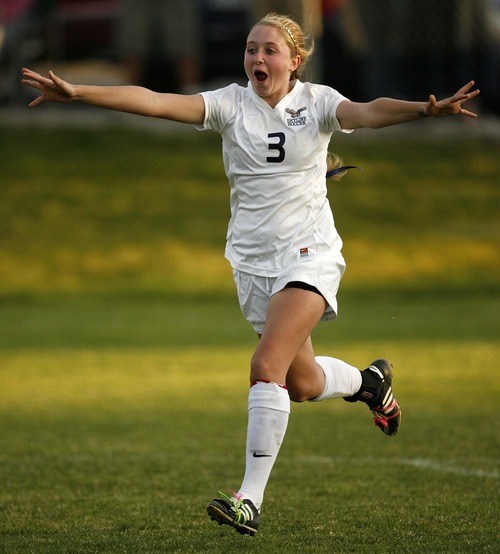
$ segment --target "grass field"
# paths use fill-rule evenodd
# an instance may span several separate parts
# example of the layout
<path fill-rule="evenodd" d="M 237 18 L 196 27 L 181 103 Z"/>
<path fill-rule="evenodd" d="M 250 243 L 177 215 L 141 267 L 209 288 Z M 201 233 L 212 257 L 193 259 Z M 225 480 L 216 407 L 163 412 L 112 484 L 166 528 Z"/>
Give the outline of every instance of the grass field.
<path fill-rule="evenodd" d="M 383 135 L 380 141 L 341 138 L 337 152 L 364 169 L 331 187 L 331 200 L 344 241 L 348 268 L 339 298 L 341 315 L 336 323 L 320 325 L 315 335 L 317 354 L 335 355 L 361 367 L 378 356 L 387 356 L 395 365 L 395 387 L 404 412 L 402 430 L 396 438 L 386 438 L 374 427 L 366 407 L 338 401 L 293 406 L 288 432 L 266 494 L 260 534 L 252 540 L 209 522 L 204 506 L 219 491 L 238 487 L 243 473 L 248 364 L 256 338 L 240 315 L 223 249 L 229 202 L 217 137 L 193 132 L 179 137 L 129 130 L 1 130 L 2 167 L 0 198 L 0 553 L 318 552 L 387 553 L 498 552 L 500 434 L 498 430 L 500 299 L 498 283 L 500 274 L 498 202 L 499 143 L 484 141 L 443 141 L 401 138 Z"/>

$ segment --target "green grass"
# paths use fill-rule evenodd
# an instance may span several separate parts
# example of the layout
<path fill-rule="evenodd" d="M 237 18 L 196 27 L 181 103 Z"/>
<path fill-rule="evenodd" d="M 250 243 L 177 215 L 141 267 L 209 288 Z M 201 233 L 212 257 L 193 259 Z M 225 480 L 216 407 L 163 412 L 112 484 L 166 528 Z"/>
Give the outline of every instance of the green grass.
<path fill-rule="evenodd" d="M 385 553 L 498 552 L 500 436 L 496 424 L 500 383 L 498 376 L 500 313 L 497 200 L 500 163 L 498 144 L 485 142 L 363 141 L 341 139 L 338 153 L 365 169 L 332 187 L 331 195 L 349 266 L 339 297 L 340 317 L 334 324 L 321 324 L 314 335 L 318 354 L 334 355 L 359 366 L 378 356 L 388 356 L 395 365 L 397 394 L 404 410 L 402 432 L 394 439 L 385 438 L 373 425 L 367 408 L 338 401 L 293 406 L 289 429 L 266 493 L 261 532 L 254 540 L 213 524 L 205 515 L 205 505 L 220 489 L 237 488 L 243 473 L 248 363 L 256 340 L 237 306 L 229 269 L 222 256 L 229 201 L 216 137 L 194 133 L 175 137 L 129 131 L 56 131 L 4 129 L 0 136 L 3 160 L 0 204 L 0 553 L 322 552 Z"/>
<path fill-rule="evenodd" d="M 398 394 L 406 412 L 401 433 L 395 440 L 385 438 L 371 424 L 368 410 L 338 401 L 316 405 L 294 406 L 285 444 L 268 488 L 261 535 L 253 542 L 210 523 L 204 513 L 204 505 L 219 488 L 236 487 L 241 479 L 247 386 L 244 375 L 251 349 L 238 348 L 118 349 L 40 349 L 3 355 L 1 460 L 2 476 L 2 544 L 5 552 L 187 552 L 191 551 L 326 552 L 495 552 L 498 508 L 498 436 L 495 425 L 499 388 L 495 373 L 498 349 L 488 343 L 465 342 L 402 341 L 345 346 L 335 353 L 349 360 L 365 359 L 380 351 L 389 352 L 398 362 Z"/>
<path fill-rule="evenodd" d="M 223 172 L 218 136 L 194 131 L 177 137 L 128 131 L 44 131 L 33 129 L 0 133 L 0 151 L 3 157 L 0 211 L 0 288 L 5 293 L 98 290 L 132 290 L 201 292 L 232 291 L 231 275 L 222 255 L 228 216 L 228 187 Z M 500 272 L 498 202 L 498 178 L 500 167 L 497 143 L 477 140 L 462 143 L 415 140 L 350 141 L 340 138 L 333 147 L 347 162 L 359 164 L 365 171 L 348 174 L 340 183 L 330 184 L 330 196 L 339 230 L 345 239 L 345 252 L 349 265 L 344 286 L 389 283 L 414 285 L 423 282 L 467 283 L 476 282 L 496 284 Z"/>

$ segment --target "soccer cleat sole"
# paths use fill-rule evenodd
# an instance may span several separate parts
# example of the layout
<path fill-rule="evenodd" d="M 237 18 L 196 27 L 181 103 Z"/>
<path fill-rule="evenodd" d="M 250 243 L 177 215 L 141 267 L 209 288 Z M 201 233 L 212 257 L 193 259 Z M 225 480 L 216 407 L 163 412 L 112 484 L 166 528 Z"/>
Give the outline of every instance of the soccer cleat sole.
<path fill-rule="evenodd" d="M 216 522 L 220 525 L 227 525 L 234 528 L 237 532 L 243 535 L 256 536 L 257 530 L 246 525 L 242 524 L 235 524 L 232 518 L 227 515 L 224 511 L 220 509 L 211 502 L 207 507 L 207 512 L 211 520 Z"/>

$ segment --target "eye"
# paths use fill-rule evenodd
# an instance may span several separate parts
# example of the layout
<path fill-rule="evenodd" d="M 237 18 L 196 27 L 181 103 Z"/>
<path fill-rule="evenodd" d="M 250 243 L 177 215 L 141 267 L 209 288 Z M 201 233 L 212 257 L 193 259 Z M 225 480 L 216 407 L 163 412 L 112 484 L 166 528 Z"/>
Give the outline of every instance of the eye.
<path fill-rule="evenodd" d="M 276 51 L 271 48 L 267 48 L 266 50 L 266 54 L 270 54 L 271 55 L 275 53 L 275 52 Z"/>
<path fill-rule="evenodd" d="M 247 49 L 247 53 L 250 54 L 255 54 L 256 50 L 256 49 L 252 47 L 248 47 Z"/>

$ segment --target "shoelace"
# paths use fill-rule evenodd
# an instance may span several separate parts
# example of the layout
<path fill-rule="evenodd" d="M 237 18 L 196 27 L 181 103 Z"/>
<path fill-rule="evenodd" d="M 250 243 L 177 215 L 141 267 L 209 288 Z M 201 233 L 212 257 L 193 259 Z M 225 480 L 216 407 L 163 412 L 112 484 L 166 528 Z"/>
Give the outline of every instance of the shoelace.
<path fill-rule="evenodd" d="M 399 406 L 395 400 L 381 412 L 377 410 L 372 410 L 372 414 L 374 415 L 374 421 L 376 426 L 381 427 L 389 427 L 388 420 L 398 416 L 400 412 Z M 395 412 L 391 414 L 390 412 L 395 409 Z"/>
<path fill-rule="evenodd" d="M 235 512 L 235 518 L 232 525 L 242 525 L 251 520 L 253 515 L 250 508 L 249 508 L 243 503 L 243 499 L 242 495 L 236 493 L 230 489 L 232 495 L 231 497 L 220 491 L 219 492 L 220 495 L 231 504 Z"/>

